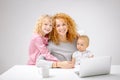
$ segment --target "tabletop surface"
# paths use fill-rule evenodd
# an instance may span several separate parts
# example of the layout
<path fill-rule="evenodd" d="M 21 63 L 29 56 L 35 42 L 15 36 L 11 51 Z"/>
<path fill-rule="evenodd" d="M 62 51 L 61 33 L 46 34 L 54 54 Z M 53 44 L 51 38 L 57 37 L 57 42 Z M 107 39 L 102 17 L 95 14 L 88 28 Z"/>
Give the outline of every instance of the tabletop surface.
<path fill-rule="evenodd" d="M 50 71 L 49 76 L 48 78 L 42 78 L 41 73 L 41 68 L 37 68 L 36 66 L 24 65 L 16 65 L 14 66 L 5 72 L 1 75 L 0 76 L 0 80 L 102 80 L 100 79 L 107 80 L 119 80 L 120 78 L 120 65 L 113 65 L 111 66 L 111 70 L 110 74 L 106 75 L 95 76 L 83 78 L 80 78 L 74 71 L 74 69 L 64 69 L 56 68 L 52 69 L 52 68 L 48 70 Z"/>

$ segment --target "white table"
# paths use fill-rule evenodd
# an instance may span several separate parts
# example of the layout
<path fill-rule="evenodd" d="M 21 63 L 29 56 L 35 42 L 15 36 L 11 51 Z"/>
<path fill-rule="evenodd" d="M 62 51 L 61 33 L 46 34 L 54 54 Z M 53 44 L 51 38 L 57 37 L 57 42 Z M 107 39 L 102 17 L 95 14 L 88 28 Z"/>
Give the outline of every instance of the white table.
<path fill-rule="evenodd" d="M 16 65 L 14 66 L 7 71 L 5 72 L 1 75 L 0 76 L 0 80 L 120 80 L 120 65 L 112 65 L 111 68 L 111 73 L 108 75 L 104 75 L 89 77 L 83 78 L 77 77 L 79 76 L 74 73 L 74 69 L 50 69 L 50 77 L 48 78 L 42 78 L 41 73 L 41 68 L 37 68 L 36 66 L 22 65 Z"/>

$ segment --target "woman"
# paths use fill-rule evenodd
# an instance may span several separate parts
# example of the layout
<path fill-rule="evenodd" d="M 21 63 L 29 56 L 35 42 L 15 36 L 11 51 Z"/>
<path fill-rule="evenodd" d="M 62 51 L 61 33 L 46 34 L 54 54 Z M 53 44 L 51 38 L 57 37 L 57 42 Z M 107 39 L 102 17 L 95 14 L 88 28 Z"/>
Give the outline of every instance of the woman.
<path fill-rule="evenodd" d="M 36 65 L 39 67 L 43 65 L 48 65 L 50 67 L 57 68 L 55 67 L 66 68 L 72 68 L 74 65 L 69 61 L 71 61 L 72 53 L 77 50 L 76 47 L 76 38 L 77 36 L 76 25 L 73 19 L 68 15 L 64 13 L 57 13 L 59 14 L 55 14 L 53 17 L 53 23 L 54 21 L 53 25 L 54 23 L 53 31 L 51 33 L 50 42 L 49 40 L 48 49 L 52 52 L 50 53 L 61 61 L 55 62 L 44 60 L 46 59 L 42 56 L 39 56 L 37 60 Z"/>

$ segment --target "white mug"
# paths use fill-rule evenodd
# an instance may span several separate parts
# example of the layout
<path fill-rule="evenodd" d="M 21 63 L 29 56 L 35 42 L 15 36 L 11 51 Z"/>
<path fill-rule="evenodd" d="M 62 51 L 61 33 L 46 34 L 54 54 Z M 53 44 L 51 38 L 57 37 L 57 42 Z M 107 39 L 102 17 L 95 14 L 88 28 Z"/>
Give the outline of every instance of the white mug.
<path fill-rule="evenodd" d="M 48 78 L 49 76 L 49 68 L 46 64 L 45 66 L 42 66 L 42 77 L 44 78 Z"/>

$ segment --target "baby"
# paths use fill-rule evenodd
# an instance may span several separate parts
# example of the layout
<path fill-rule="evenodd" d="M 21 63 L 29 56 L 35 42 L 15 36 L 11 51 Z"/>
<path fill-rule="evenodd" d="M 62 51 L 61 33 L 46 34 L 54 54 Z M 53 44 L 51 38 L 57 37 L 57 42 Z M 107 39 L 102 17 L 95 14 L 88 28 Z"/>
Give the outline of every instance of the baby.
<path fill-rule="evenodd" d="M 89 47 L 89 39 L 87 35 L 82 35 L 78 37 L 77 44 L 77 48 L 78 50 L 73 53 L 72 58 L 72 63 L 76 65 L 80 65 L 80 63 L 81 59 L 86 58 L 92 58 L 94 55 L 88 50 L 87 49 L 88 45 Z"/>

